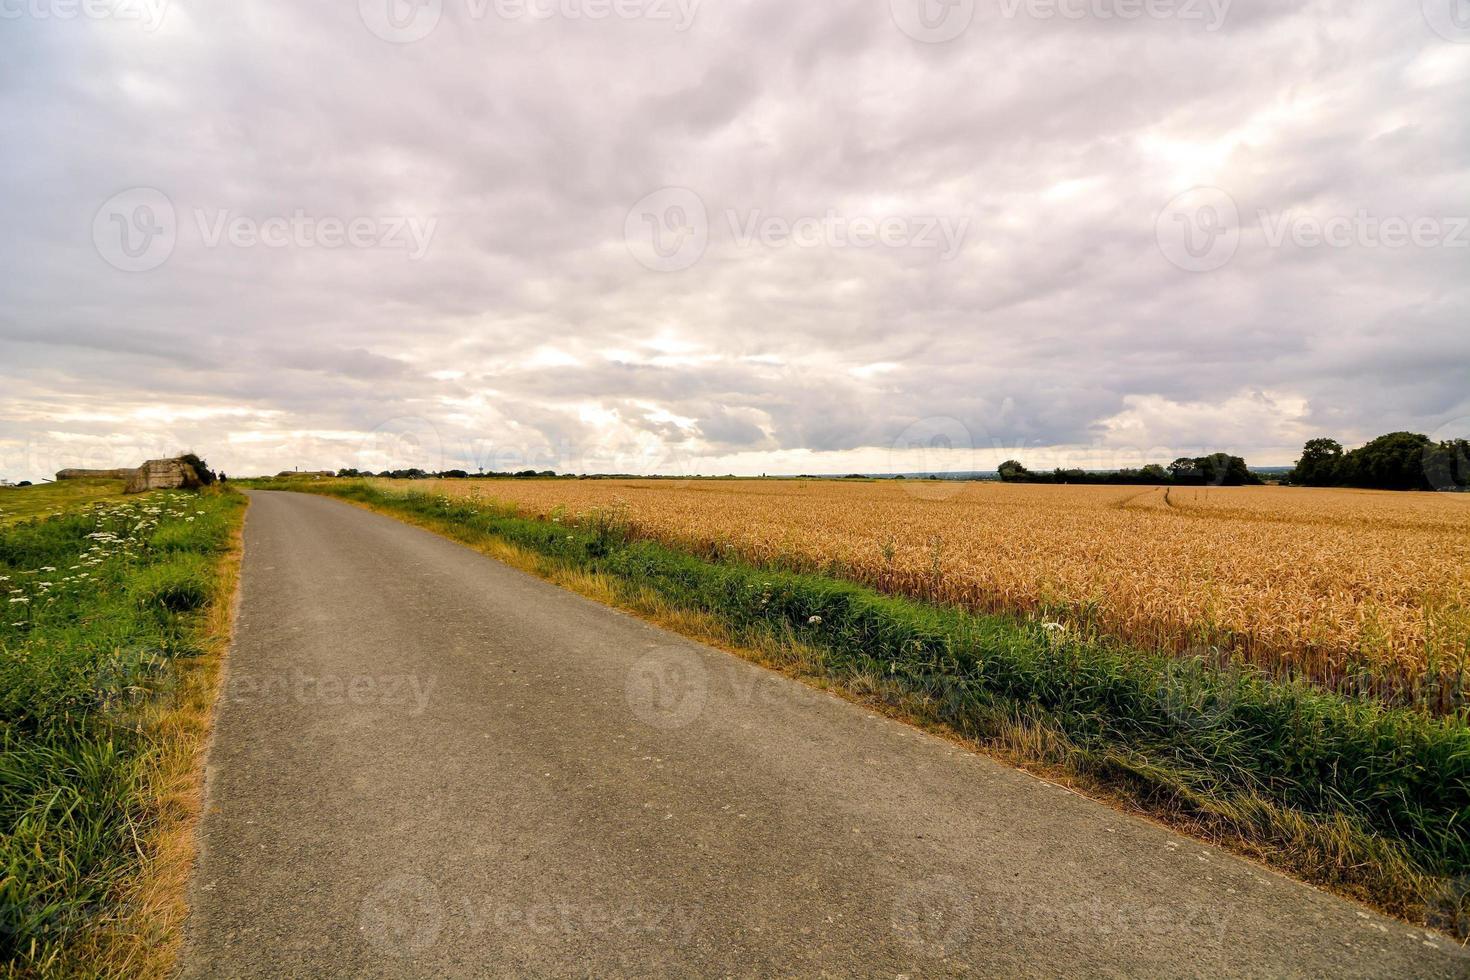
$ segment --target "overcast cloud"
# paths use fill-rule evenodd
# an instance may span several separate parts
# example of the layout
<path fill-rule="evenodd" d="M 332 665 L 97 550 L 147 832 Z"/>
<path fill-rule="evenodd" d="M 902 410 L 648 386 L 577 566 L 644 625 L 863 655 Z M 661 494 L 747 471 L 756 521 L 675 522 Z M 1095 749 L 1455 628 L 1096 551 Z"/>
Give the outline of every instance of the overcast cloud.
<path fill-rule="evenodd" d="M 125 465 L 191 447 L 231 473 L 386 465 L 737 473 L 991 468 L 1002 459 L 1125 466 L 1225 448 L 1260 464 L 1287 463 L 1314 434 L 1355 442 L 1391 429 L 1470 436 L 1470 23 L 1459 0 L 951 0 L 346 0 L 231 4 L 156 0 L 0 0 L 0 477 L 38 479 L 65 465 Z"/>

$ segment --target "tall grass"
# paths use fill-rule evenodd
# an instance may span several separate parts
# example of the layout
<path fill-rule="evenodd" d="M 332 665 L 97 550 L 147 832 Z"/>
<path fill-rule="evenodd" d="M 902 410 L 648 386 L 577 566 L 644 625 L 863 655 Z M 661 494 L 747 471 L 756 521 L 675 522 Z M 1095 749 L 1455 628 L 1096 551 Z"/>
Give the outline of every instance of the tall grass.
<path fill-rule="evenodd" d="M 238 493 L 159 493 L 0 529 L 0 975 L 35 975 L 107 972 L 95 958 L 110 934 L 129 927 L 125 896 L 139 868 L 155 813 L 149 791 L 158 757 L 172 748 L 145 721 L 176 684 L 178 662 L 199 654 L 201 610 L 215 598 L 216 566 L 229 547 L 244 501 Z"/>
<path fill-rule="evenodd" d="M 329 494 L 402 515 L 470 542 L 492 539 L 510 543 L 557 567 L 606 576 L 631 599 L 714 615 L 737 641 L 768 648 L 773 641 L 816 652 L 815 671 L 824 681 L 1030 762 L 1057 765 L 1146 807 L 1240 845 L 1312 879 L 1374 901 L 1386 909 L 1451 930 L 1465 922 L 1464 890 L 1453 886 L 1470 874 L 1470 735 L 1464 721 L 1323 690 L 1302 681 L 1279 681 L 1245 665 L 1147 652 L 1052 624 L 972 612 L 888 596 L 848 581 L 690 555 L 629 534 L 613 513 L 578 521 L 525 519 L 511 510 L 415 493 L 390 493 L 359 482 L 293 488 Z"/>

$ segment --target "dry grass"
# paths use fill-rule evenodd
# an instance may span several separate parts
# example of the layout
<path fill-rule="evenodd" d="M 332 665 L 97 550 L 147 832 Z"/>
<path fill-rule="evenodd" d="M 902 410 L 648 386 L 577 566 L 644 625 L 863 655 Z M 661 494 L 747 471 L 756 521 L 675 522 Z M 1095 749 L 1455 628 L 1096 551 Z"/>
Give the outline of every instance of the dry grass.
<path fill-rule="evenodd" d="M 532 517 L 616 509 L 638 533 L 695 552 L 832 572 L 890 592 L 982 610 L 1053 616 L 1105 631 L 1137 645 L 1177 650 L 1217 646 L 1273 670 L 1300 673 L 1339 688 L 1373 684 L 1375 694 L 1401 694 L 1432 674 L 1462 687 L 1470 639 L 1470 499 L 1457 495 L 1279 488 L 1172 489 L 836 481 L 448 481 L 413 484 L 415 489 L 510 502 Z"/>

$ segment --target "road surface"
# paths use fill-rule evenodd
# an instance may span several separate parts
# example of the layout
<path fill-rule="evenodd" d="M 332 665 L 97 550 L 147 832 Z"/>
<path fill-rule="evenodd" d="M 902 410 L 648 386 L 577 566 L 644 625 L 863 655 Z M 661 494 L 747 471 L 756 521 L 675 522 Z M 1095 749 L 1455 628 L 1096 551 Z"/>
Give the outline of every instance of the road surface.
<path fill-rule="evenodd" d="M 1470 964 L 1448 940 L 1377 915 L 894 722 L 562 590 L 426 532 L 324 497 L 255 492 L 247 521 L 241 609 L 207 771 L 207 799 L 182 968 L 186 976 L 1201 976 L 1467 976 Z"/>

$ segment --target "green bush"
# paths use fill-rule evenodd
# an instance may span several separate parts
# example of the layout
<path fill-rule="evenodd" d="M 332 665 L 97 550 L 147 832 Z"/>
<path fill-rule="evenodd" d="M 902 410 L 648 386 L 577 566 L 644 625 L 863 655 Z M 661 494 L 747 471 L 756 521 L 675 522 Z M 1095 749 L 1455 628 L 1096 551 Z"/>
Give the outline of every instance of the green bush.
<path fill-rule="evenodd" d="M 212 570 L 207 561 L 195 559 L 177 559 L 142 570 L 133 577 L 129 585 L 129 591 L 140 608 L 176 614 L 198 610 L 207 605 L 212 596 Z"/>

